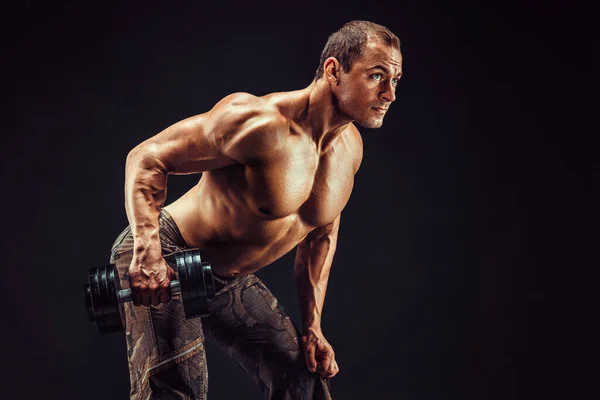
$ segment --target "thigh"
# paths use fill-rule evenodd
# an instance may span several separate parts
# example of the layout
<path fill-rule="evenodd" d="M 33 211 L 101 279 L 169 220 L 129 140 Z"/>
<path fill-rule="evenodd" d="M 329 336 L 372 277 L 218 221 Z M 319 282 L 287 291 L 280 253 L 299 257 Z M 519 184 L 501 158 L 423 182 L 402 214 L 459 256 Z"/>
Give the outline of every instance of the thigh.
<path fill-rule="evenodd" d="M 275 400 L 330 400 L 329 382 L 318 375 L 309 372 L 304 359 L 304 354 L 299 344 L 299 332 L 277 300 L 264 284 L 255 275 L 240 279 L 232 286 L 220 291 L 211 304 L 209 317 L 203 319 L 205 337 L 215 342 L 233 357 L 260 387 L 266 399 Z"/>
<path fill-rule="evenodd" d="M 267 287 L 255 275 L 250 275 L 239 280 L 236 285 L 217 295 L 210 305 L 210 317 L 203 319 L 207 339 L 218 336 L 219 332 L 226 329 L 264 351 L 276 354 L 284 354 L 289 353 L 288 358 L 293 361 L 298 357 L 299 345 L 299 334 L 298 330 L 283 308 Z"/>
<path fill-rule="evenodd" d="M 121 313 L 125 329 L 132 398 L 142 398 L 160 396 L 164 398 L 186 398 L 193 394 L 198 398 L 203 398 L 199 395 L 206 392 L 207 384 L 207 374 L 203 332 L 200 318 L 186 320 L 180 295 L 174 295 L 169 303 L 146 307 L 137 307 L 130 303 L 122 304 Z M 115 264 L 120 276 L 122 287 L 129 287 L 128 270 L 133 256 L 133 240 L 130 232 L 125 231 L 116 241 L 111 256 L 111 263 Z M 161 240 L 163 255 L 172 267 L 176 267 L 170 254 L 182 250 L 165 240 Z"/>
<path fill-rule="evenodd" d="M 306 366 L 303 353 L 299 343 L 299 332 L 287 314 L 266 286 L 255 275 L 244 279 L 237 285 L 218 295 L 211 303 L 210 316 L 202 319 L 206 339 L 216 343 L 233 358 L 254 380 L 268 399 L 309 399 L 320 384 L 319 379 L 315 374 L 310 374 Z M 328 389 L 322 384 L 321 392 Z"/>

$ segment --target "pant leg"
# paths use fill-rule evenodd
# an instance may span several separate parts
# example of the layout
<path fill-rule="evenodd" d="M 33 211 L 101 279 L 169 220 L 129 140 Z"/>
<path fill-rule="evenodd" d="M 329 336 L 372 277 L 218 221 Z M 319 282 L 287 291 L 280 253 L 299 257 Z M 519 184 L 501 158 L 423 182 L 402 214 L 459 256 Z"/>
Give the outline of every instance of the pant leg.
<path fill-rule="evenodd" d="M 329 381 L 308 370 L 300 343 L 298 330 L 272 294 L 256 276 L 252 275 L 237 279 L 218 292 L 210 305 L 210 316 L 203 318 L 203 326 L 206 339 L 214 341 L 239 363 L 260 387 L 266 399 L 279 400 L 330 400 Z"/>
<path fill-rule="evenodd" d="M 204 344 L 204 337 L 200 318 L 186 320 L 180 295 L 175 295 L 169 303 L 146 307 L 142 306 L 137 307 L 130 303 L 122 304 L 121 315 L 124 322 L 131 390 L 130 395 L 131 400 L 154 399 L 206 399 L 208 377 Z M 133 239 L 129 228 L 126 228 L 114 243 L 110 261 L 116 265 L 123 289 L 129 287 L 128 271 L 133 253 Z M 176 270 L 174 259 L 170 256 L 175 252 L 180 251 L 186 246 L 177 236 L 178 231 L 174 223 L 164 211 L 160 218 L 160 236 L 163 255 L 169 264 Z"/>

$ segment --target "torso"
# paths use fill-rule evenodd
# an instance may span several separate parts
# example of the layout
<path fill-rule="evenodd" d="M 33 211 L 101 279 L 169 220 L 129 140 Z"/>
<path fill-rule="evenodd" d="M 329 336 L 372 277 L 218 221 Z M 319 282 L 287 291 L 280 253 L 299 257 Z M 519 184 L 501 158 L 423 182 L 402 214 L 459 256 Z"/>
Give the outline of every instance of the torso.
<path fill-rule="evenodd" d="M 214 273 L 219 276 L 233 276 L 250 274 L 273 262 L 291 250 L 313 230 L 334 221 L 348 201 L 352 190 L 357 159 L 362 158 L 362 147 L 358 131 L 351 125 L 333 141 L 327 150 L 319 154 L 314 141 L 301 131 L 291 128 L 284 146 L 272 157 L 256 165 L 235 165 L 211 171 L 204 172 L 198 184 L 178 200 L 165 208 L 171 214 L 187 243 L 192 247 L 200 248 L 203 259 L 211 263 Z"/>

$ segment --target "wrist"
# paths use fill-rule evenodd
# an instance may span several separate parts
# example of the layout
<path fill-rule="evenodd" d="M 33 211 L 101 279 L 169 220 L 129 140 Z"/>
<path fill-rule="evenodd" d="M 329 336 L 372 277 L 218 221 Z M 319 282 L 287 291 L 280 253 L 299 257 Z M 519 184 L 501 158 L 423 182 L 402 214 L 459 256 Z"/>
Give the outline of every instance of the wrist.
<path fill-rule="evenodd" d="M 133 254 L 133 258 L 140 261 L 156 259 L 156 258 L 161 256 L 162 254 L 160 239 L 158 237 L 155 239 L 134 239 Z"/>
<path fill-rule="evenodd" d="M 322 334 L 322 330 L 320 324 L 313 324 L 311 325 L 305 325 L 304 328 L 304 334 L 307 335 L 311 334 L 315 334 L 319 335 Z"/>

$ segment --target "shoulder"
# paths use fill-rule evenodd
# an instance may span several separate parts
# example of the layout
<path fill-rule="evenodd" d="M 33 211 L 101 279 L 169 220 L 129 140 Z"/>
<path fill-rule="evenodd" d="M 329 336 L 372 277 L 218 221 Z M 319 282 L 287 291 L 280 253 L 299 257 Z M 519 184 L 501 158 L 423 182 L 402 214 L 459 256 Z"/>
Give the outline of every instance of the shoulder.
<path fill-rule="evenodd" d="M 239 92 L 228 95 L 221 100 L 208 112 L 208 116 L 220 123 L 226 122 L 238 126 L 238 124 L 253 124 L 260 123 L 266 125 L 275 125 L 283 122 L 284 119 L 278 111 L 278 109 L 265 99 L 245 92 Z"/>
<path fill-rule="evenodd" d="M 351 122 L 346 130 L 346 134 L 348 146 L 353 159 L 354 169 L 355 174 L 358 170 L 362 161 L 363 155 L 363 143 L 361 135 L 359 131 L 356 126 Z"/>
<path fill-rule="evenodd" d="M 239 92 L 226 96 L 209 111 L 208 118 L 211 122 L 209 129 L 213 132 L 215 143 L 221 148 L 224 153 L 241 162 L 246 162 L 252 159 L 265 157 L 282 146 L 289 129 L 289 124 L 285 117 L 279 112 L 278 108 L 264 98 L 247 93 Z"/>

